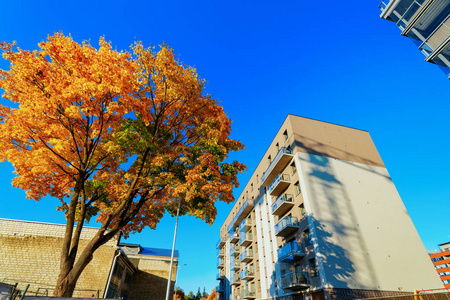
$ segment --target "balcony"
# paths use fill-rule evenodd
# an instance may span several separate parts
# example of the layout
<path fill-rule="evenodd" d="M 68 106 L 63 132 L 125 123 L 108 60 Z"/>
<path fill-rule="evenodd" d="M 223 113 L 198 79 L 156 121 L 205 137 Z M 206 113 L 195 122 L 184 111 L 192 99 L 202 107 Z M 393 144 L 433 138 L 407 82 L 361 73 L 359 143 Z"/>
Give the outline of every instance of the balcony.
<path fill-rule="evenodd" d="M 436 57 L 440 54 L 444 55 L 447 60 L 450 58 L 445 46 L 449 43 L 450 29 L 450 14 L 447 18 L 442 21 L 430 35 L 422 44 L 419 48 L 423 53 L 427 56 L 426 61 L 430 62 L 430 61 L 440 65 L 446 66 L 446 63 L 441 63 L 439 59 L 436 60 Z"/>
<path fill-rule="evenodd" d="M 238 212 L 230 224 L 227 228 L 228 231 L 230 231 L 232 227 L 237 226 L 238 226 L 245 217 L 247 217 L 247 216 L 254 207 L 254 200 L 252 199 L 247 199 L 243 204 Z"/>
<path fill-rule="evenodd" d="M 265 186 L 269 186 L 269 184 L 273 182 L 277 175 L 278 174 L 282 172 L 291 160 L 293 157 L 292 152 L 289 148 L 283 147 L 282 147 L 277 154 L 261 178 L 261 185 Z"/>
<path fill-rule="evenodd" d="M 232 232 L 234 231 L 230 232 L 230 243 L 234 243 L 238 241 L 239 239 L 239 233 L 237 232 Z"/>
<path fill-rule="evenodd" d="M 242 231 L 248 231 L 251 227 L 252 223 L 250 218 L 246 218 L 240 223 L 239 227 L 239 230 Z"/>
<path fill-rule="evenodd" d="M 240 269 L 241 264 L 240 263 L 239 259 L 232 259 L 230 265 L 230 269 Z"/>
<path fill-rule="evenodd" d="M 219 240 L 216 245 L 216 248 L 223 247 L 221 246 L 225 245 L 225 241 L 223 240 L 221 239 L 223 238 L 219 238 Z"/>
<path fill-rule="evenodd" d="M 290 183 L 290 176 L 287 174 L 279 174 L 268 188 L 268 193 L 272 196 L 277 196 L 281 194 L 289 185 Z"/>
<path fill-rule="evenodd" d="M 216 280 L 224 280 L 225 279 L 225 275 L 221 272 L 219 272 L 216 277 Z"/>
<path fill-rule="evenodd" d="M 302 245 L 294 241 L 292 241 L 281 248 L 277 250 L 278 257 L 278 261 L 287 263 L 292 262 L 297 258 L 305 257 L 305 253 L 303 248 Z"/>
<path fill-rule="evenodd" d="M 287 216 L 282 219 L 276 224 L 275 229 L 275 235 L 281 237 L 285 237 L 293 233 L 299 229 L 298 221 L 296 217 Z"/>
<path fill-rule="evenodd" d="M 244 233 L 242 232 L 241 236 L 240 234 L 239 245 L 242 246 L 247 246 L 251 244 L 253 240 L 253 237 L 251 232 L 248 232 Z"/>
<path fill-rule="evenodd" d="M 252 259 L 253 261 L 253 252 L 252 248 L 248 248 L 250 249 L 245 249 L 243 253 L 240 256 L 240 261 L 246 263 L 251 261 Z"/>
<path fill-rule="evenodd" d="M 275 202 L 271 205 L 272 214 L 275 215 L 281 216 L 294 206 L 294 200 L 293 195 L 289 194 L 283 194 L 277 198 Z"/>
<path fill-rule="evenodd" d="M 224 248 L 218 248 L 217 251 L 217 257 L 223 257 L 225 253 L 225 252 Z"/>
<path fill-rule="evenodd" d="M 241 252 L 240 251 L 240 247 L 236 245 L 235 246 L 231 246 L 230 251 L 230 253 L 234 253 L 233 254 Z"/>
<path fill-rule="evenodd" d="M 241 279 L 239 275 L 239 272 L 235 272 L 232 276 L 231 281 L 230 279 L 230 284 L 236 286 L 236 285 L 240 285 L 241 283 Z"/>
<path fill-rule="evenodd" d="M 254 273 L 253 268 L 245 268 L 245 269 L 241 271 L 240 276 L 241 279 L 244 280 L 252 280 L 254 277 Z"/>
<path fill-rule="evenodd" d="M 221 284 L 222 285 L 218 285 L 216 288 L 216 292 L 220 293 L 224 293 L 225 291 L 225 286 Z"/>
<path fill-rule="evenodd" d="M 241 291 L 241 298 L 246 299 L 254 299 L 255 297 L 255 291 L 254 289 L 250 289 L 246 288 Z"/>
<path fill-rule="evenodd" d="M 218 259 L 217 268 L 220 269 L 224 268 L 225 264 L 224 263 L 224 259 L 220 258 Z"/>
<path fill-rule="evenodd" d="M 382 0 L 378 6 L 378 8 L 382 11 L 384 11 L 389 3 L 390 0 Z"/>
<path fill-rule="evenodd" d="M 281 276 L 281 286 L 283 290 L 288 290 L 292 291 L 299 290 L 303 290 L 309 288 L 310 286 L 307 272 L 295 271 L 282 275 Z"/>

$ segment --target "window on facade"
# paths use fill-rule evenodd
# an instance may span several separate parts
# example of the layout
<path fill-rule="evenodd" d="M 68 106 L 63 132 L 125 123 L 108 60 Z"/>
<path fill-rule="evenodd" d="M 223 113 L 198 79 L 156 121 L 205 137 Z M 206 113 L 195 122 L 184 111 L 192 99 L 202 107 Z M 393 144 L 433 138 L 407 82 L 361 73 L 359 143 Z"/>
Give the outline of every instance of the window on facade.
<path fill-rule="evenodd" d="M 437 257 L 435 258 L 430 259 L 434 262 L 443 260 L 443 257 Z"/>
<path fill-rule="evenodd" d="M 296 163 L 292 163 L 291 166 L 292 174 L 295 174 L 297 171 L 295 164 Z"/>
<path fill-rule="evenodd" d="M 118 298 L 119 292 L 118 288 L 113 284 L 111 283 L 108 290 L 106 299 L 107 298 L 113 299 Z"/>
<path fill-rule="evenodd" d="M 284 140 L 287 140 L 288 138 L 288 134 L 286 129 L 283 134 L 284 138 Z"/>
<path fill-rule="evenodd" d="M 306 216 L 306 212 L 303 202 L 300 206 L 300 212 L 302 217 L 305 217 Z"/>
<path fill-rule="evenodd" d="M 272 161 L 271 154 L 270 156 L 269 154 L 268 159 L 269 165 Z"/>
<path fill-rule="evenodd" d="M 299 182 L 296 182 L 295 185 L 295 190 L 297 195 L 301 193 L 301 191 L 300 187 Z"/>
<path fill-rule="evenodd" d="M 280 149 L 279 142 L 278 144 L 277 142 L 276 147 L 277 153 Z"/>
<path fill-rule="evenodd" d="M 309 264 L 312 278 L 313 277 L 319 276 L 318 271 L 315 259 L 313 258 L 309 260 Z"/>
<path fill-rule="evenodd" d="M 121 279 L 123 274 L 123 266 L 119 264 L 118 265 L 117 263 L 116 268 L 113 274 L 113 275 L 118 278 Z"/>
<path fill-rule="evenodd" d="M 303 233 L 304 238 L 305 242 L 305 244 L 306 246 L 311 245 L 312 245 L 312 241 L 311 236 L 309 230 L 305 230 Z"/>

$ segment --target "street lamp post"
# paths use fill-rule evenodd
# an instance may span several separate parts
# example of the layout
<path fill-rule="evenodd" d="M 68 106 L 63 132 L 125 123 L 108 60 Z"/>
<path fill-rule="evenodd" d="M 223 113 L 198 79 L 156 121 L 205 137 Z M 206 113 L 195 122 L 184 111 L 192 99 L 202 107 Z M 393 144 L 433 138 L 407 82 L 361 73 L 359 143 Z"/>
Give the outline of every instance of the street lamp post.
<path fill-rule="evenodd" d="M 177 228 L 178 224 L 179 212 L 181 204 L 181 199 L 180 199 L 178 204 L 176 220 L 174 235 L 172 251 L 171 256 L 171 261 L 170 265 L 168 282 L 167 286 L 166 295 L 166 300 L 169 300 L 170 288 L 170 287 L 172 272 L 174 257 L 175 246 L 176 242 Z"/>

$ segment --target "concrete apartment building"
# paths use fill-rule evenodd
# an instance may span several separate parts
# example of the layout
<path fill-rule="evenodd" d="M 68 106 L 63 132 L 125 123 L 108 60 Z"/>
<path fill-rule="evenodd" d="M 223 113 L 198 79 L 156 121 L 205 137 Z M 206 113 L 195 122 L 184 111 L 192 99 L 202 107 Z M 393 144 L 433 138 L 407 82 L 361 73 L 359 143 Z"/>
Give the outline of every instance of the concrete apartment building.
<path fill-rule="evenodd" d="M 120 243 L 120 236 L 118 235 L 94 252 L 94 257 L 82 274 L 79 279 L 73 296 L 80 298 L 120 298 L 124 300 L 159 300 L 165 298 L 169 275 L 171 250 L 143 247 L 139 245 Z M 27 284 L 31 284 L 26 295 L 47 296 L 52 296 L 59 272 L 60 251 L 65 229 L 64 225 L 35 222 L 4 219 L 0 219 L 0 282 L 11 284 L 18 283 L 18 288 L 23 290 Z M 80 241 L 80 252 L 97 231 L 97 228 L 84 227 Z M 177 269 L 178 251 L 175 251 L 175 263 L 172 270 L 172 291 Z"/>
<path fill-rule="evenodd" d="M 418 47 L 421 52 L 426 56 L 425 61 L 433 63 L 439 66 L 450 79 L 450 1 L 446 0 L 382 0 L 379 6 L 381 10 L 381 18 L 395 22 L 401 31 L 401 35 L 409 37 Z"/>
<path fill-rule="evenodd" d="M 441 280 L 446 288 L 450 290 L 450 242 L 446 242 L 448 243 L 439 244 L 440 250 L 439 252 L 429 251 L 429 254 L 432 261 Z"/>
<path fill-rule="evenodd" d="M 397 191 L 381 158 L 368 132 L 292 115 L 288 115 L 232 209 L 221 228 L 217 251 L 218 285 L 216 289 L 220 299 L 353 299 L 408 294 L 417 289 L 443 288 L 429 257 Z"/>

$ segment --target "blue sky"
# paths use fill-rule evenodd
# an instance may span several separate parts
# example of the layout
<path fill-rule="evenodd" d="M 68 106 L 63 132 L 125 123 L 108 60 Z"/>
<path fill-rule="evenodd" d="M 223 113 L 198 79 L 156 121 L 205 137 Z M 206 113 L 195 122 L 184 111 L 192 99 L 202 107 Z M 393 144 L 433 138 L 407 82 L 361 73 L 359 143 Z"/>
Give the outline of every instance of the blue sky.
<path fill-rule="evenodd" d="M 200 76 L 208 80 L 207 91 L 221 102 L 233 123 L 232 137 L 243 142 L 247 148 L 231 157 L 246 163 L 249 170 L 239 177 L 243 187 L 288 113 L 362 129 L 369 131 L 427 249 L 432 250 L 439 244 L 450 240 L 448 223 L 450 190 L 448 182 L 450 136 L 448 132 L 450 126 L 449 81 L 437 66 L 424 62 L 424 57 L 393 23 L 379 18 L 378 1 L 321 1 L 320 5 L 315 1 L 185 1 L 43 1 L 0 1 L 0 41 L 17 41 L 20 48 L 32 50 L 49 34 L 59 31 L 69 34 L 77 41 L 90 40 L 94 46 L 102 35 L 118 49 L 127 49 L 136 40 L 142 40 L 145 45 L 159 45 L 165 42 L 173 48 L 183 62 L 196 67 Z M 185 291 L 197 291 L 199 286 L 209 291 L 216 285 L 216 245 L 219 229 L 232 206 L 219 202 L 216 222 L 211 227 L 198 219 L 184 217 L 180 218 L 177 246 L 180 252 L 180 263 L 186 265 L 179 270 L 178 283 Z M 58 200 L 46 198 L 38 203 L 25 199 L 24 192 L 11 187 L 12 165 L 3 162 L 0 166 L 0 217 L 7 218 L 63 223 L 65 218 L 55 210 Z M 155 230 L 146 230 L 131 237 L 126 241 L 150 247 L 171 248 L 175 218 L 165 217 Z M 0 61 L 0 69 L 9 67 L 4 61 Z"/>

